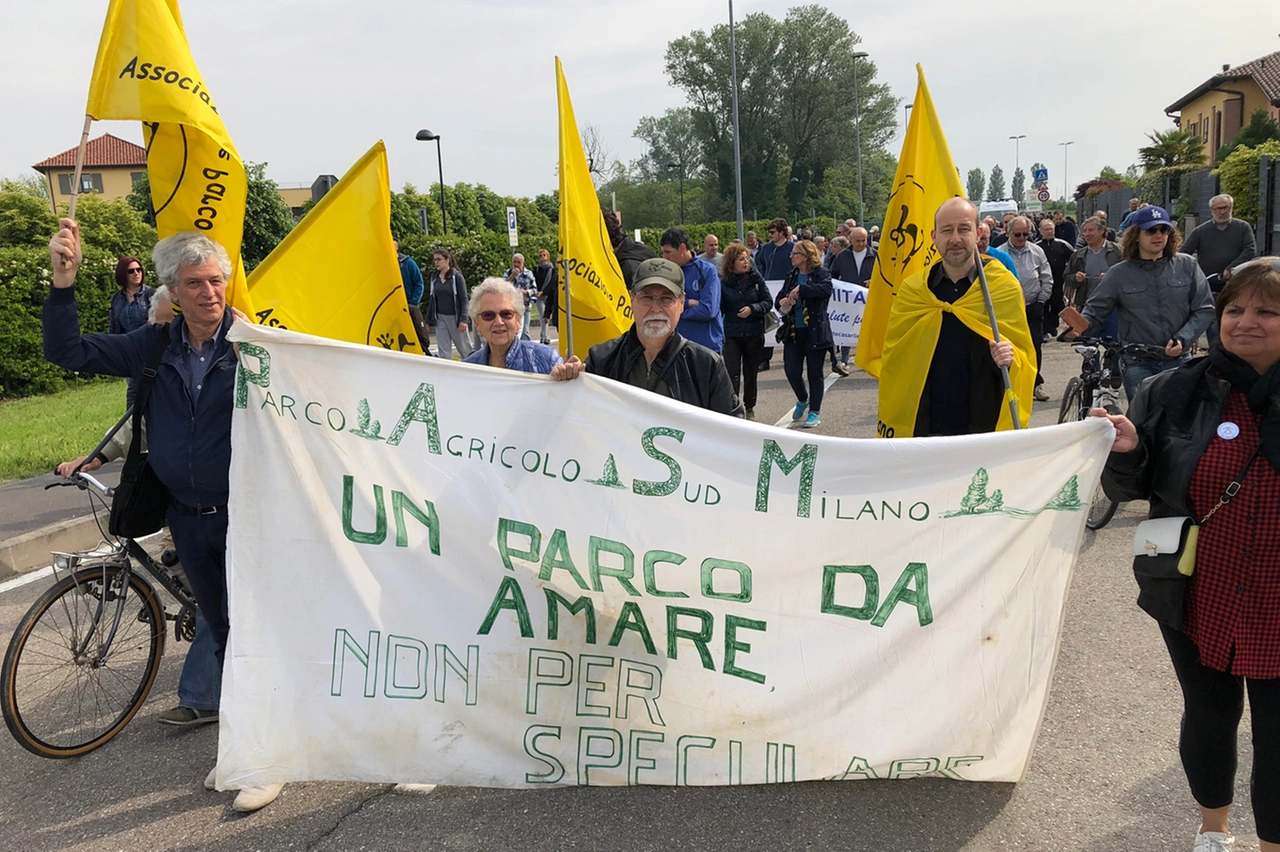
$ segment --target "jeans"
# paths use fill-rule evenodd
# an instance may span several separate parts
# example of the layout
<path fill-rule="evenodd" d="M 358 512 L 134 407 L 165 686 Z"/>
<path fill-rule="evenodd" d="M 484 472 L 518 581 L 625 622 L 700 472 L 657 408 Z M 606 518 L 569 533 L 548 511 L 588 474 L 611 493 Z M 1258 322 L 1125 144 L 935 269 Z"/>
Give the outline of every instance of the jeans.
<path fill-rule="evenodd" d="M 471 354 L 473 349 L 466 333 L 460 330 L 458 326 L 459 320 L 457 316 L 440 314 L 437 318 L 436 329 L 438 352 L 439 356 L 446 359 L 452 359 L 452 348 L 456 347 L 460 356 L 464 358 Z"/>
<path fill-rule="evenodd" d="M 809 401 L 810 412 L 820 413 L 825 388 L 823 370 L 829 349 L 811 349 L 809 345 L 809 329 L 796 329 L 794 340 L 789 339 L 785 342 L 783 356 L 785 374 L 799 402 Z M 804 373 L 806 363 L 808 368 L 808 387 L 806 388 Z"/>
<path fill-rule="evenodd" d="M 222 667 L 216 655 L 213 634 L 201 610 L 197 608 L 195 620 L 195 637 L 187 653 L 178 685 L 178 705 L 197 710 L 215 710 L 219 709 L 222 674 Z"/>
<path fill-rule="evenodd" d="M 851 350 L 851 347 L 847 346 L 837 347 L 833 346 L 830 351 L 833 368 L 837 362 L 848 363 Z"/>
<path fill-rule="evenodd" d="M 229 628 L 226 589 L 226 540 L 228 525 L 225 507 L 214 514 L 202 515 L 184 514 L 171 505 L 167 515 L 167 522 L 179 557 L 198 605 L 207 623 L 218 669 L 221 670 Z"/>
<path fill-rule="evenodd" d="M 1184 704 L 1179 743 L 1180 756 L 1194 798 L 1203 808 L 1216 809 L 1232 805 L 1235 773 L 1237 768 L 1237 742 L 1238 726 L 1243 714 L 1246 682 L 1253 727 L 1253 771 L 1251 779 L 1251 797 L 1259 839 L 1280 844 L 1280 679 L 1247 679 L 1200 665 L 1198 647 L 1185 633 L 1160 625 L 1183 695 Z"/>
<path fill-rule="evenodd" d="M 1148 378 L 1169 370 L 1175 369 L 1189 359 L 1189 354 L 1175 358 L 1155 359 L 1124 359 L 1122 379 L 1125 392 L 1128 399 L 1132 401 L 1137 390 L 1144 380 Z"/>
<path fill-rule="evenodd" d="M 725 337 L 722 355 L 732 383 L 735 394 L 741 393 L 744 407 L 749 410 L 754 409 L 758 395 L 758 368 L 763 359 L 764 347 L 764 335 L 757 335 L 745 337 Z"/>
<path fill-rule="evenodd" d="M 521 339 L 524 340 L 531 340 L 529 332 L 531 318 L 531 304 L 525 306 L 523 320 Z"/>

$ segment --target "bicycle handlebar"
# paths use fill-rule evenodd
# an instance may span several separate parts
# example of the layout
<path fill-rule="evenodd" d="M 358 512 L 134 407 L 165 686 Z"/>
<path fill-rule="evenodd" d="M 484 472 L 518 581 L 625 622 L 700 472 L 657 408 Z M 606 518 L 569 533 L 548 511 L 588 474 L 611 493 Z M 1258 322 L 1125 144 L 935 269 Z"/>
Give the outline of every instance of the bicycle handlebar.
<path fill-rule="evenodd" d="M 82 489 L 91 487 L 107 498 L 113 497 L 115 489 L 107 486 L 90 474 L 82 470 L 76 470 L 66 479 L 46 485 L 43 490 L 59 487 L 76 487 Z"/>

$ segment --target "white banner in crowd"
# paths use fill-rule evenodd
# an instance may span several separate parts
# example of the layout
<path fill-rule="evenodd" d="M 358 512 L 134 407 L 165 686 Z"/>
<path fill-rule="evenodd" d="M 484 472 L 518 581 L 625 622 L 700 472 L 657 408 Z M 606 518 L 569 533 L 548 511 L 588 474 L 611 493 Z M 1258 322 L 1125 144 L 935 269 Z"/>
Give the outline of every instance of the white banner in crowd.
<path fill-rule="evenodd" d="M 1106 420 L 968 438 L 884 441 L 839 439 L 730 419 L 591 375 L 573 382 L 417 357 L 236 322 L 230 336 L 242 344 L 233 427 L 228 581 L 232 629 L 223 687 L 218 781 L 223 787 L 318 779 L 517 787 L 648 784 L 702 785 L 938 776 L 977 781 L 1017 781 L 1023 774 L 1046 701 L 1073 561 L 1081 543 L 1087 506 L 1113 438 Z"/>
<path fill-rule="evenodd" d="M 846 346 L 856 348 L 868 291 L 865 286 L 833 279 L 833 293 L 828 306 L 828 313 L 835 346 Z M 780 279 L 765 282 L 775 302 L 785 281 Z M 771 338 L 765 341 L 771 347 L 774 342 Z"/>

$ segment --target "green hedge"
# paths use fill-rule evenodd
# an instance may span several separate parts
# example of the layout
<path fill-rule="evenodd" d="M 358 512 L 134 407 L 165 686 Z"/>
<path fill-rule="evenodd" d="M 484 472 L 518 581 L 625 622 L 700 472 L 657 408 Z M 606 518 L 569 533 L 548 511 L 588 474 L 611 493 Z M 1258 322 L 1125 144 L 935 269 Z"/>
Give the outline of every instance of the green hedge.
<path fill-rule="evenodd" d="M 428 281 L 435 270 L 432 261 L 434 251 L 442 246 L 453 252 L 456 262 L 470 289 L 489 276 L 500 276 L 509 268 L 513 252 L 524 254 L 528 268 L 536 267 L 538 251 L 545 248 L 555 257 L 557 250 L 557 234 L 520 234 L 521 243 L 514 249 L 510 248 L 506 232 L 499 234 L 487 231 L 482 233 L 452 234 L 445 236 L 429 236 L 418 233 L 406 235 L 400 241 L 400 249 L 414 258 L 422 270 L 424 281 Z"/>
<path fill-rule="evenodd" d="M 48 248 L 0 247 L 0 398 L 25 396 L 62 390 L 80 377 L 44 361 L 42 349 L 41 320 L 42 306 L 48 293 L 52 274 Z M 102 249 L 86 245 L 85 259 L 77 280 L 77 295 L 81 328 L 85 332 L 107 332 L 110 296 L 118 289 L 114 279 L 116 256 Z"/>
<path fill-rule="evenodd" d="M 707 234 L 713 233 L 718 237 L 722 253 L 729 242 L 737 238 L 737 220 L 705 223 L 692 223 L 681 226 L 689 235 L 691 242 L 690 248 L 697 254 L 701 253 L 703 242 Z M 796 222 L 788 222 L 797 234 L 803 227 L 811 227 L 815 233 L 824 235 L 829 239 L 834 236 L 836 221 L 831 217 L 819 216 L 815 218 L 805 218 Z M 762 243 L 767 241 L 766 231 L 772 219 L 744 220 L 743 233 L 754 231 Z M 667 228 L 643 228 L 641 232 L 642 242 L 656 251 L 660 250 L 660 238 Z M 634 235 L 633 229 L 625 229 L 628 235 Z"/>
<path fill-rule="evenodd" d="M 1280 141 L 1269 141 L 1253 148 L 1241 146 L 1228 155 L 1214 173 L 1220 178 L 1222 192 L 1231 195 L 1234 200 L 1233 217 L 1251 222 L 1257 218 L 1259 201 L 1258 182 L 1258 168 L 1260 158 L 1265 155 L 1280 159 Z"/>

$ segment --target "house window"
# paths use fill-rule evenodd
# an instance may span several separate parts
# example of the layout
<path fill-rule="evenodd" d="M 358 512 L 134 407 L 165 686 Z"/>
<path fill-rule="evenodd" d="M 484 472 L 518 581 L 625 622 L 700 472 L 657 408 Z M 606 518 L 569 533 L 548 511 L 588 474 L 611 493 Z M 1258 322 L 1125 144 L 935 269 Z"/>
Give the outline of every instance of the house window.
<path fill-rule="evenodd" d="M 103 193 L 103 177 L 101 173 L 81 173 L 80 193 Z M 60 193 L 64 195 L 72 195 L 72 188 L 73 174 L 58 174 Z"/>
<path fill-rule="evenodd" d="M 131 180 L 131 186 L 137 184 L 140 180 L 144 180 L 147 176 L 147 174 L 144 170 L 143 172 L 131 172 L 130 178 Z"/>

